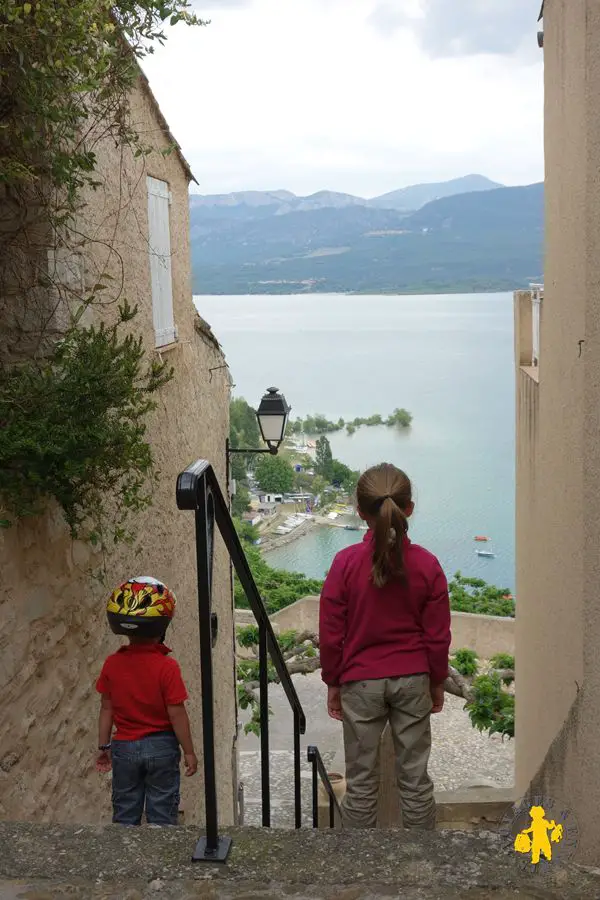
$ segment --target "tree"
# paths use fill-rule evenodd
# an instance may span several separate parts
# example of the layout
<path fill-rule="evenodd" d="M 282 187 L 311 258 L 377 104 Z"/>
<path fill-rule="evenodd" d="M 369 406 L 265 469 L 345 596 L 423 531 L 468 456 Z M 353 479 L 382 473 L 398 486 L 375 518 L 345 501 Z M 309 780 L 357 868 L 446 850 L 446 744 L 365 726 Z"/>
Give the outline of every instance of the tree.
<path fill-rule="evenodd" d="M 243 397 L 231 399 L 230 406 L 230 443 L 232 448 L 247 448 L 252 449 L 262 446 L 262 441 L 255 411 L 247 402 Z"/>
<path fill-rule="evenodd" d="M 293 487 L 294 475 L 292 467 L 288 461 L 280 456 L 268 455 L 265 454 L 258 462 L 255 469 L 255 475 L 261 490 L 267 493 L 286 493 L 291 491 Z"/>
<path fill-rule="evenodd" d="M 333 458 L 330 443 L 327 437 L 323 435 L 316 442 L 316 454 L 315 471 L 330 483 L 333 475 Z"/>
<path fill-rule="evenodd" d="M 236 492 L 232 499 L 231 510 L 232 508 L 232 515 L 239 517 L 250 510 L 250 494 L 248 488 L 243 484 L 236 484 Z"/>
<path fill-rule="evenodd" d="M 332 459 L 332 483 L 337 484 L 349 493 L 351 493 L 355 490 L 358 479 L 361 474 L 357 471 L 352 470 L 347 466 L 336 459 Z"/>
<path fill-rule="evenodd" d="M 405 409 L 396 408 L 387 420 L 386 425 L 391 426 L 397 426 L 402 428 L 406 428 L 410 426 L 412 421 L 412 414 Z"/>
<path fill-rule="evenodd" d="M 507 617 L 515 617 L 515 602 L 507 588 L 499 588 L 489 584 L 482 579 L 476 578 L 469 578 L 462 576 L 461 572 L 457 572 L 449 585 L 451 608 L 457 611 Z"/>

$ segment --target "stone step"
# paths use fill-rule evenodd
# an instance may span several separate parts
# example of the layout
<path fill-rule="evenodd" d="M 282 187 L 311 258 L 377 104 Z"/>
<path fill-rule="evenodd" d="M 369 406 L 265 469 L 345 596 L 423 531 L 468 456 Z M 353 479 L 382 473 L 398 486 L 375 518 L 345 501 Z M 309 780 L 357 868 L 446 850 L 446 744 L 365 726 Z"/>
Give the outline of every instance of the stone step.
<path fill-rule="evenodd" d="M 191 863 L 191 855 L 200 833 L 193 827 L 154 828 L 146 827 L 40 825 L 0 822 L 0 900 L 153 900 L 279 900 L 287 896 L 299 900 L 380 900 L 400 897 L 404 900 L 595 900 L 600 896 L 600 872 L 558 860 L 539 874 L 515 858 L 510 835 L 483 831 L 478 833 L 446 832 L 417 833 L 400 830 L 275 832 L 264 829 L 226 829 L 234 844 L 227 864 Z"/>

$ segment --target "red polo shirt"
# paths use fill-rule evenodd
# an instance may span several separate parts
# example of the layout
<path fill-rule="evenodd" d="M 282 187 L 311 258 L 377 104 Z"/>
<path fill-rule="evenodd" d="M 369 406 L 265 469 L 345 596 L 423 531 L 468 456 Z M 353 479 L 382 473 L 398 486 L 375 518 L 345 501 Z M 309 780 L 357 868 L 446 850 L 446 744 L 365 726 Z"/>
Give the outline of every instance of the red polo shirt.
<path fill-rule="evenodd" d="M 167 655 L 172 652 L 163 644 L 127 644 L 106 659 L 96 685 L 97 692 L 109 696 L 112 705 L 115 728 L 114 740 L 133 741 L 156 732 L 173 730 L 167 711 L 167 706 L 182 704 L 188 697 L 178 663 Z"/>
<path fill-rule="evenodd" d="M 353 681 L 395 677 L 428 672 L 433 683 L 440 683 L 447 677 L 450 640 L 450 609 L 447 582 L 440 563 L 430 552 L 406 539 L 404 547 L 404 566 L 407 577 L 406 582 L 392 581 L 379 589 L 372 582 L 373 535 L 369 531 L 362 542 L 344 549 L 336 555 L 322 590 L 320 602 L 320 656 L 324 683 L 334 686 Z"/>

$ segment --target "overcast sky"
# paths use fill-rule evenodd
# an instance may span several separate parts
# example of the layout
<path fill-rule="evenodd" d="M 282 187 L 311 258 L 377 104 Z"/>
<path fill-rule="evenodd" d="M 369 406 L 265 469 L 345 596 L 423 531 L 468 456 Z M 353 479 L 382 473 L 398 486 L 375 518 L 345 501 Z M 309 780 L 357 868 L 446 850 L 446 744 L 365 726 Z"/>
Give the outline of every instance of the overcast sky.
<path fill-rule="evenodd" d="M 442 180 L 477 172 L 506 184 L 528 184 L 543 178 L 542 117 L 543 108 L 542 57 L 536 38 L 540 0 L 194 0 L 196 9 L 211 22 L 208 27 L 189 29 L 181 25 L 170 30 L 168 43 L 143 65 L 160 105 L 199 182 L 202 193 L 286 188 L 300 195 L 328 189 L 371 197 L 413 183 Z"/>

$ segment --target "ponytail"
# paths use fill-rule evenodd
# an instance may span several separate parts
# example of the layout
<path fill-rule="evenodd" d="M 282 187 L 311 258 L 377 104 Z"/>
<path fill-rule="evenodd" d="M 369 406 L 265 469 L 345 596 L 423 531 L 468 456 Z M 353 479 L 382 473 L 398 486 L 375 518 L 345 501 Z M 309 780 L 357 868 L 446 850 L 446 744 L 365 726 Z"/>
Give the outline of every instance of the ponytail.
<path fill-rule="evenodd" d="M 373 583 L 378 587 L 382 587 L 392 579 L 405 580 L 406 576 L 403 557 L 404 543 L 408 530 L 408 516 L 412 511 L 412 488 L 410 480 L 405 473 L 391 464 L 384 463 L 369 469 L 361 475 L 357 485 L 357 498 L 359 510 L 367 517 L 374 534 L 374 544 L 372 574 Z"/>
<path fill-rule="evenodd" d="M 375 542 L 372 573 L 373 582 L 378 587 L 382 587 L 391 579 L 405 580 L 405 576 L 403 556 L 403 543 L 408 530 L 408 520 L 405 514 L 396 503 L 392 497 L 388 495 L 383 498 L 377 511 L 373 530 Z"/>

